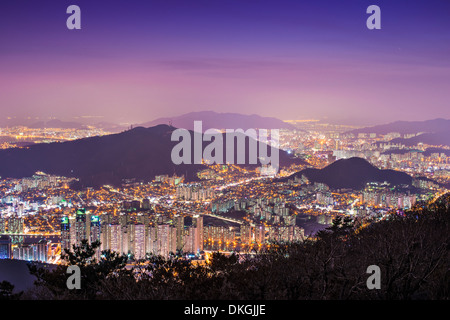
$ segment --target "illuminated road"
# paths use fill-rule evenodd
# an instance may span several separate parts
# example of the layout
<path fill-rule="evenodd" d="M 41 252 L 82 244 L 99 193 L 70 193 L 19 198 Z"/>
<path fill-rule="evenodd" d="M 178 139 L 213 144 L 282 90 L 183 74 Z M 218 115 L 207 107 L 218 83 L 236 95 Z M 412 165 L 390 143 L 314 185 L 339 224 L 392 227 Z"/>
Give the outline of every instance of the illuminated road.
<path fill-rule="evenodd" d="M 274 177 L 272 176 L 260 176 L 262 177 L 257 177 L 243 180 L 235 183 L 231 183 L 217 188 L 215 190 L 221 191 L 227 188 L 232 187 L 239 185 L 248 183 L 252 181 L 265 179 L 272 178 Z"/>
<path fill-rule="evenodd" d="M 436 202 L 438 199 L 448 193 L 450 192 L 448 190 L 444 190 L 446 191 L 443 191 L 439 193 L 436 194 L 431 202 L 432 203 Z"/>
<path fill-rule="evenodd" d="M 158 204 L 159 206 L 170 209 L 179 211 L 179 212 L 190 215 L 201 215 L 208 216 L 223 220 L 240 224 L 241 224 L 245 223 L 243 221 L 231 218 L 213 214 L 211 213 L 200 212 L 196 212 L 171 206 L 170 205 Z"/>
<path fill-rule="evenodd" d="M 200 214 L 212 217 L 223 220 L 240 224 L 244 224 L 245 223 L 241 220 L 233 219 L 234 218 L 225 217 L 218 215 L 211 214 L 207 213 L 200 213 Z"/>

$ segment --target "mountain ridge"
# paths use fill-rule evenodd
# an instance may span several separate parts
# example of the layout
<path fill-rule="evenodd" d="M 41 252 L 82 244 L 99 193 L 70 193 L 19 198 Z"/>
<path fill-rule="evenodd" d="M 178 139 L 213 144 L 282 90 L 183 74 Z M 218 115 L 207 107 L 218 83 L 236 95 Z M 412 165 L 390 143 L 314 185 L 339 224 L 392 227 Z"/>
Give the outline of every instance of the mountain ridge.
<path fill-rule="evenodd" d="M 430 145 L 443 145 L 450 146 L 450 130 L 446 131 L 431 133 L 426 133 L 412 137 L 407 139 L 403 138 L 396 138 L 389 141 L 390 143 L 397 144 L 403 144 L 407 146 L 413 146 L 422 143 Z"/>
<path fill-rule="evenodd" d="M 412 177 L 405 173 L 393 170 L 382 170 L 377 168 L 364 159 L 356 157 L 353 157 L 348 159 L 341 159 L 336 161 L 324 168 L 320 169 L 316 169 L 310 168 L 302 170 L 290 176 L 283 179 L 284 181 L 297 177 L 305 176 L 312 182 L 324 183 L 333 189 L 351 189 L 358 190 L 363 189 L 368 182 L 382 182 L 386 181 L 394 185 L 399 185 L 403 184 L 412 185 Z"/>
<path fill-rule="evenodd" d="M 214 128 L 215 129 L 244 129 L 242 130 L 262 128 L 263 129 L 296 129 L 294 126 L 274 117 L 262 117 L 255 114 L 249 115 L 245 115 L 237 113 L 219 113 L 212 111 L 200 111 L 198 112 L 192 112 L 173 117 L 165 117 L 139 124 L 138 126 L 148 127 L 160 124 L 166 124 L 170 123 L 177 128 L 182 128 L 190 130 L 194 130 L 194 121 L 202 121 L 203 131 Z"/>
<path fill-rule="evenodd" d="M 420 121 L 397 121 L 385 124 L 362 128 L 357 129 L 346 132 L 355 134 L 362 133 L 367 133 L 386 134 L 392 132 L 398 132 L 401 134 L 410 134 L 422 132 L 427 133 L 435 133 L 439 132 L 448 131 L 450 127 L 450 119 L 437 118 L 435 119 Z"/>
<path fill-rule="evenodd" d="M 85 138 L 72 141 L 36 144 L 22 149 L 16 148 L 0 150 L 0 176 L 4 177 L 19 178 L 31 176 L 37 171 L 42 171 L 49 174 L 80 178 L 81 186 L 89 186 L 98 187 L 105 184 L 118 185 L 125 179 L 136 179 L 150 181 L 157 175 L 168 174 L 184 175 L 187 181 L 193 181 L 198 180 L 196 173 L 208 167 L 201 164 L 185 164 L 175 165 L 171 159 L 171 151 L 178 141 L 171 141 L 171 133 L 177 128 L 166 125 L 159 125 L 151 128 L 137 127 L 124 132 L 108 135 Z M 285 165 L 302 160 L 293 159 L 285 152 L 280 149 L 280 165 Z M 202 151 L 209 142 L 202 141 Z M 227 150 L 224 145 L 224 156 Z M 194 132 L 190 132 L 191 138 Z M 247 165 L 251 167 L 256 165 Z M 192 143 L 192 151 L 194 147 Z"/>

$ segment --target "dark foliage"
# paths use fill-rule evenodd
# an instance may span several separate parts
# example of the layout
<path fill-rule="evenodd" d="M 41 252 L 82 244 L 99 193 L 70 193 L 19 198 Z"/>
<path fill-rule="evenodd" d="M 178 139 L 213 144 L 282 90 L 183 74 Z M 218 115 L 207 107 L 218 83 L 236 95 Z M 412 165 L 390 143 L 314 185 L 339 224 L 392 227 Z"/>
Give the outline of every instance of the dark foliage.
<path fill-rule="evenodd" d="M 29 264 L 30 273 L 38 278 L 35 284 L 38 287 L 44 287 L 45 294 L 47 298 L 58 299 L 94 299 L 99 297 L 99 286 L 102 280 L 118 277 L 129 277 L 133 273 L 126 269 L 127 257 L 108 250 L 102 251 L 100 259 L 97 261 L 94 257 L 100 245 L 98 241 L 90 244 L 85 239 L 80 246 L 73 246 L 73 251 L 65 250 L 62 255 L 64 262 L 52 271 Z M 81 289 L 73 289 L 69 290 L 66 283 L 69 276 L 66 269 L 70 265 L 76 265 L 80 267 L 81 281 Z"/>
<path fill-rule="evenodd" d="M 1 283 L 0 281 L 0 300 L 16 300 L 20 298 L 23 293 L 24 292 L 14 293 L 13 294 L 14 286 L 10 282 L 6 281 L 2 281 Z"/>

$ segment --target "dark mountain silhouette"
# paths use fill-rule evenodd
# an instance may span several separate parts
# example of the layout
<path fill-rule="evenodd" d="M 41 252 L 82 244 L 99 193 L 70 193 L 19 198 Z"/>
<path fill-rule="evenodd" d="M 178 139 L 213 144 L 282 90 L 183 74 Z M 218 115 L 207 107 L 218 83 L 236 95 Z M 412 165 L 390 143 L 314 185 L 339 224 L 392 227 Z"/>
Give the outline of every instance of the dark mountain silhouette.
<path fill-rule="evenodd" d="M 37 171 L 42 171 L 46 173 L 70 177 L 80 178 L 80 187 L 85 186 L 98 187 L 105 184 L 120 185 L 123 179 L 134 179 L 150 181 L 157 175 L 168 174 L 184 175 L 189 182 L 197 179 L 196 173 L 206 167 L 200 164 L 186 164 L 174 165 L 171 159 L 171 153 L 174 146 L 180 142 L 171 140 L 171 134 L 176 128 L 165 125 L 159 125 L 154 127 L 147 128 L 139 127 L 120 133 L 98 137 L 94 137 L 65 142 L 58 142 L 47 144 L 37 144 L 24 149 L 10 149 L 0 150 L 0 176 L 4 177 L 19 178 L 33 175 Z M 301 162 L 302 160 L 291 158 L 285 151 L 280 151 L 280 166 L 288 165 L 294 162 Z M 203 149 L 212 142 L 203 142 Z M 192 143 L 191 154 L 193 160 L 193 153 L 194 143 Z M 223 152 L 226 156 L 225 141 Z M 190 132 L 192 138 L 193 132 Z"/>
<path fill-rule="evenodd" d="M 403 144 L 406 146 L 413 146 L 419 144 L 417 143 L 422 143 L 430 145 L 438 145 L 436 146 L 443 145 L 450 146 L 450 131 L 447 127 L 447 131 L 440 132 L 434 133 L 425 133 L 408 139 L 398 138 L 394 139 L 389 142 L 393 143 L 398 144 L 398 143 Z"/>
<path fill-rule="evenodd" d="M 303 175 L 307 177 L 312 182 L 316 182 L 323 183 L 334 189 L 350 188 L 356 190 L 363 189 L 368 182 L 382 182 L 386 181 L 393 185 L 399 185 L 404 184 L 411 185 L 413 179 L 407 174 L 402 172 L 391 170 L 380 170 L 362 158 L 353 157 L 348 159 L 342 159 L 335 162 L 322 169 L 315 169 L 309 168 L 296 173 L 284 179 L 284 180 L 291 179 L 295 176 L 301 177 Z"/>
<path fill-rule="evenodd" d="M 442 153 L 446 154 L 446 156 L 450 156 L 450 150 L 441 148 L 428 148 L 424 151 L 412 149 L 391 149 L 387 151 L 383 152 L 383 154 L 404 154 L 412 152 L 417 152 L 421 153 L 425 156 L 429 156 L 433 153 L 437 153 L 441 154 Z"/>
<path fill-rule="evenodd" d="M 444 153 L 448 158 L 450 155 L 450 150 L 446 149 L 438 148 L 428 148 L 424 151 L 424 155 L 426 156 L 430 156 L 433 153 L 440 153 L 438 154 Z"/>
<path fill-rule="evenodd" d="M 356 134 L 361 133 L 369 133 L 386 134 L 392 132 L 398 132 L 401 134 L 408 134 L 424 132 L 425 133 L 434 133 L 438 132 L 449 131 L 450 125 L 450 120 L 440 118 L 436 119 L 423 121 L 398 121 L 387 124 L 357 129 L 348 132 Z"/>
<path fill-rule="evenodd" d="M 423 151 L 414 149 L 390 149 L 381 153 L 384 154 L 405 154 L 415 152 L 424 153 Z"/>
<path fill-rule="evenodd" d="M 256 115 L 246 115 L 234 113 L 218 113 L 211 111 L 203 111 L 199 112 L 192 112 L 180 116 L 160 118 L 152 121 L 141 124 L 138 126 L 148 127 L 160 124 L 167 124 L 171 123 L 174 127 L 187 129 L 190 130 L 194 130 L 194 121 L 202 121 L 203 131 L 213 128 L 216 129 L 241 129 L 246 130 L 251 128 L 258 129 L 256 128 L 267 129 L 296 129 L 295 127 L 281 120 L 270 117 L 263 117 Z"/>
<path fill-rule="evenodd" d="M 92 125 L 95 127 L 112 133 L 118 133 L 126 130 L 130 128 L 128 127 L 114 123 L 105 121 L 101 121 L 103 122 L 98 122 Z"/>

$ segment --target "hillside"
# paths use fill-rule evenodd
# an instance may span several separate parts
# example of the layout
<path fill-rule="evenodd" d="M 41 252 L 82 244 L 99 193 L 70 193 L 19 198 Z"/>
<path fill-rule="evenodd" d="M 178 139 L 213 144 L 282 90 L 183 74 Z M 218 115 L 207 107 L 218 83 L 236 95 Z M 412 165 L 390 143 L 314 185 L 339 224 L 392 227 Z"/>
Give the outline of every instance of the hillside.
<path fill-rule="evenodd" d="M 323 183 L 334 189 L 348 188 L 357 190 L 363 188 L 369 182 L 382 182 L 386 181 L 393 185 L 400 185 L 402 184 L 411 185 L 413 179 L 407 174 L 402 172 L 391 170 L 381 170 L 375 167 L 365 160 L 361 158 L 354 157 L 349 159 L 342 159 L 335 162 L 322 169 L 316 169 L 308 168 L 294 174 L 284 180 L 291 179 L 295 176 L 301 177 L 303 174 L 312 182 Z"/>
<path fill-rule="evenodd" d="M 401 138 L 397 138 L 390 141 L 391 143 L 398 144 L 403 144 L 407 146 L 414 146 L 420 143 L 439 146 L 441 145 L 450 146 L 450 131 L 449 130 L 441 132 L 435 133 L 426 133 L 407 139 Z"/>
<path fill-rule="evenodd" d="M 398 132 L 403 135 L 404 134 L 421 133 L 419 132 L 432 133 L 439 132 L 448 131 L 450 127 L 450 120 L 444 119 L 432 119 L 434 120 L 418 121 L 398 121 L 386 124 L 369 127 L 362 128 L 353 130 L 348 132 L 355 134 L 362 133 L 367 133 L 386 134 L 392 132 Z"/>
<path fill-rule="evenodd" d="M 33 175 L 37 171 L 42 171 L 49 174 L 80 178 L 81 186 L 91 186 L 96 187 L 106 184 L 119 185 L 123 179 L 130 179 L 134 178 L 139 180 L 150 181 L 157 175 L 168 174 L 184 175 L 187 181 L 192 181 L 197 179 L 196 173 L 206 167 L 200 164 L 186 164 L 174 165 L 171 159 L 171 152 L 177 141 L 171 141 L 171 135 L 175 128 L 164 125 L 147 128 L 139 127 L 122 133 L 82 139 L 62 143 L 38 144 L 22 149 L 17 148 L 0 150 L 0 176 L 5 177 L 20 178 Z M 284 152 L 280 151 L 280 165 L 288 165 L 293 162 L 301 162 L 301 160 L 293 159 Z M 224 158 L 226 155 L 226 146 L 224 142 Z M 203 148 L 211 142 L 203 142 Z M 193 160 L 193 145 L 191 155 Z"/>
<path fill-rule="evenodd" d="M 187 129 L 190 130 L 194 130 L 194 121 L 202 121 L 203 131 L 211 128 L 220 129 L 241 129 L 246 130 L 250 128 L 275 129 L 295 129 L 295 127 L 278 119 L 270 117 L 263 117 L 256 115 L 246 115 L 234 113 L 219 113 L 211 111 L 203 111 L 199 112 L 192 112 L 180 116 L 160 118 L 152 121 L 140 124 L 140 126 L 147 127 L 163 124 L 167 124 L 171 123 L 174 127 Z"/>

